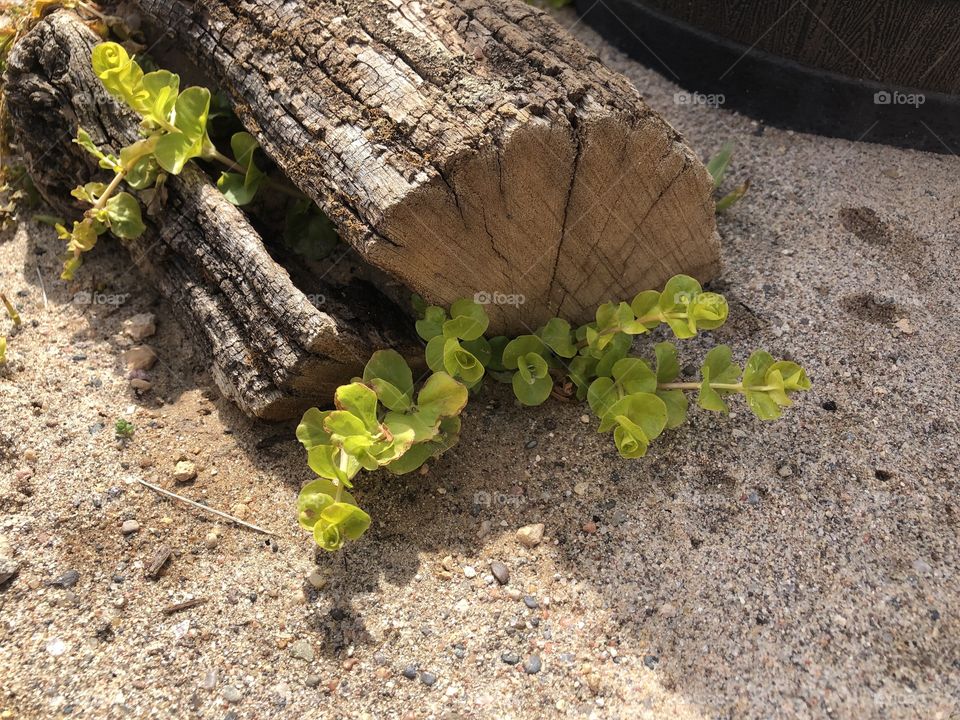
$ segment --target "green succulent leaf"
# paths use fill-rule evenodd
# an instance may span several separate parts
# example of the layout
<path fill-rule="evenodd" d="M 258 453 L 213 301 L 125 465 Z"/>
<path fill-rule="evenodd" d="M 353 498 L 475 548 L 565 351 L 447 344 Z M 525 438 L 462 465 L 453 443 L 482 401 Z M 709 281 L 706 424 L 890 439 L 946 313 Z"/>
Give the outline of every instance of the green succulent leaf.
<path fill-rule="evenodd" d="M 164 134 L 157 142 L 155 155 L 160 166 L 167 172 L 175 175 L 181 172 L 186 162 L 202 155 L 209 145 L 206 129 L 210 103 L 210 91 L 204 88 L 190 87 L 183 91 L 176 100 L 174 125 L 177 131 Z"/>
<path fill-rule="evenodd" d="M 590 385 L 586 396 L 589 405 L 594 414 L 601 419 L 607 415 L 614 404 L 620 399 L 615 389 L 615 383 L 613 379 L 609 377 L 597 377 Z"/>
<path fill-rule="evenodd" d="M 681 425 L 686 421 L 688 406 L 688 400 L 684 392 L 678 389 L 671 390 L 657 390 L 656 395 L 664 402 L 667 412 L 666 427 L 672 429 Z"/>
<path fill-rule="evenodd" d="M 452 417 L 460 414 L 468 402 L 468 393 L 466 387 L 448 374 L 443 372 L 438 372 L 429 377 L 417 397 L 417 404 L 419 409 L 438 418 Z"/>
<path fill-rule="evenodd" d="M 104 208 L 106 212 L 111 231 L 117 236 L 124 239 L 133 239 L 139 237 L 145 230 L 145 226 L 142 220 L 140 206 L 136 199 L 129 193 L 121 192 L 109 198 L 106 203 Z"/>
<path fill-rule="evenodd" d="M 722 183 L 731 160 L 733 151 L 733 146 L 732 142 L 726 142 L 722 147 L 708 162 L 706 167 L 713 180 L 714 189 L 719 188 Z"/>
<path fill-rule="evenodd" d="M 136 97 L 137 105 L 133 107 L 143 116 L 161 126 L 168 123 L 178 97 L 180 79 L 178 75 L 165 70 L 159 70 L 143 75 L 141 92 Z"/>
<path fill-rule="evenodd" d="M 468 341 L 475 340 L 481 337 L 488 327 L 489 319 L 482 305 L 468 299 L 462 299 L 455 302 L 451 307 L 450 311 L 451 319 L 443 323 L 442 332 L 445 338 L 456 338 Z"/>
<path fill-rule="evenodd" d="M 363 380 L 373 387 L 380 402 L 389 409 L 395 411 L 407 411 L 412 405 L 414 388 L 412 372 L 405 359 L 396 350 L 381 350 L 375 352 L 365 366 L 363 373 Z"/>
<path fill-rule="evenodd" d="M 452 377 L 462 379 L 468 387 L 474 385 L 480 381 L 484 374 L 484 367 L 474 355 L 462 347 L 456 338 L 451 337 L 446 339 L 443 345 L 443 368 Z"/>
<path fill-rule="evenodd" d="M 632 337 L 625 333 L 616 333 L 604 351 L 600 353 L 595 370 L 597 376 L 604 377 L 608 377 L 612 375 L 614 365 L 621 360 L 626 358 L 632 344 Z"/>
<path fill-rule="evenodd" d="M 512 384 L 515 395 L 522 404 L 530 406 L 540 405 L 549 397 L 553 387 L 553 381 L 549 373 L 549 368 L 543 357 L 534 352 L 518 357 L 518 369 L 512 379 Z"/>
<path fill-rule="evenodd" d="M 334 400 L 337 408 L 350 414 L 360 421 L 367 432 L 376 433 L 380 427 L 377 418 L 377 406 L 378 400 L 376 392 L 362 383 L 356 382 L 339 387 L 336 392 Z M 327 425 L 329 430 L 329 419 Z"/>
<path fill-rule="evenodd" d="M 107 188 L 106 184 L 98 182 L 91 182 L 75 188 L 71 191 L 71 195 L 77 199 L 92 205 L 96 203 L 98 199 Z"/>
<path fill-rule="evenodd" d="M 461 346 L 466 350 L 475 356 L 482 365 L 487 369 L 492 358 L 492 348 L 490 343 L 485 337 L 481 337 L 474 340 L 462 341 Z"/>
<path fill-rule="evenodd" d="M 534 335 L 521 335 L 506 344 L 503 351 L 502 362 L 504 368 L 513 370 L 518 368 L 519 359 L 523 356 L 530 354 L 535 354 L 543 356 L 549 353 L 549 351 L 541 338 Z"/>
<path fill-rule="evenodd" d="M 637 393 L 654 393 L 657 387 L 657 377 L 646 362 L 638 358 L 624 358 L 615 363 L 612 369 L 612 375 L 618 388 L 622 389 L 622 395 L 629 395 Z"/>
<path fill-rule="evenodd" d="M 318 478 L 305 485 L 300 491 L 297 502 L 298 522 L 304 529 L 312 531 L 323 510 L 334 503 L 339 491 L 341 501 L 356 505 L 351 493 L 339 489 L 335 483 L 325 478 Z"/>
<path fill-rule="evenodd" d="M 95 144 L 92 140 L 88 132 L 82 128 L 78 128 L 77 136 L 73 141 L 93 156 L 98 159 L 100 167 L 107 169 L 115 169 L 118 165 L 118 161 L 114 156 L 103 153 Z"/>
<path fill-rule="evenodd" d="M 562 358 L 574 358 L 577 354 L 577 349 L 572 340 L 572 333 L 570 323 L 560 318 L 553 318 L 537 333 L 545 345 Z"/>
<path fill-rule="evenodd" d="M 329 552 L 341 548 L 345 540 L 356 540 L 368 529 L 371 520 L 368 514 L 354 504 L 342 502 L 334 502 L 323 509 L 313 528 L 314 538 L 318 545 Z"/>
<path fill-rule="evenodd" d="M 139 65 L 131 59 L 129 55 L 121 45 L 113 42 L 104 42 L 94 48 L 92 54 L 92 66 L 95 73 L 109 92 L 132 108 L 136 109 L 142 104 L 143 92 L 143 72 Z"/>
<path fill-rule="evenodd" d="M 223 172 L 217 183 L 218 187 L 230 203 L 241 207 L 251 202 L 261 186 L 266 176 L 256 165 L 254 159 L 255 151 L 259 148 L 259 144 L 251 134 L 246 132 L 238 132 L 231 137 L 231 148 L 236 162 L 245 169 L 244 174 L 229 172 Z"/>
<path fill-rule="evenodd" d="M 503 356 L 505 348 L 511 340 L 505 336 L 495 336 L 489 340 L 490 354 L 490 358 L 485 364 L 488 370 L 496 372 L 502 372 L 508 370 L 503 363 Z"/>
<path fill-rule="evenodd" d="M 684 339 L 696 336 L 696 323 L 689 315 L 688 311 L 691 304 L 698 295 L 702 293 L 702 287 L 696 279 L 685 275 L 677 275 L 670 279 L 666 284 L 660 298 L 659 308 L 663 317 L 677 338 Z"/>
<path fill-rule="evenodd" d="M 577 388 L 577 395 L 578 399 L 582 400 L 586 397 L 588 389 L 592 379 L 596 377 L 596 368 L 598 361 L 594 358 L 588 356 L 580 355 L 572 360 L 568 367 L 568 376 Z"/>
<path fill-rule="evenodd" d="M 309 199 L 291 201 L 285 216 L 284 241 L 294 252 L 310 260 L 318 261 L 326 258 L 337 244 L 339 239 L 335 226 L 323 212 Z"/>
<path fill-rule="evenodd" d="M 415 327 L 418 334 L 424 341 L 430 341 L 437 337 L 443 335 L 444 324 L 447 320 L 447 313 L 443 308 L 435 306 L 428 306 L 424 312 L 424 317 L 419 320 L 415 323 Z"/>
<path fill-rule="evenodd" d="M 641 457 L 646 454 L 649 443 L 661 434 L 667 423 L 667 409 L 663 401 L 653 393 L 637 393 L 625 397 L 617 401 L 601 421 L 599 431 L 604 432 L 615 427 L 615 441 L 622 457 L 628 458 Z"/>
<path fill-rule="evenodd" d="M 631 308 L 637 319 L 636 322 L 640 323 L 645 330 L 651 330 L 657 327 L 660 323 L 660 313 L 659 306 L 661 295 L 658 291 L 652 290 L 648 290 L 640 293 L 635 296 L 631 304 Z"/>
<path fill-rule="evenodd" d="M 430 458 L 438 456 L 456 444 L 459 438 L 461 423 L 459 416 L 441 419 L 438 436 L 434 441 L 412 445 L 402 456 L 385 466 L 392 474 L 401 475 L 411 472 L 419 468 Z"/>
<path fill-rule="evenodd" d="M 710 292 L 705 292 L 696 296 L 690 304 L 688 314 L 696 330 L 711 330 L 721 326 L 726 321 L 729 312 L 728 303 L 722 295 Z"/>
<path fill-rule="evenodd" d="M 729 409 L 722 396 L 728 394 L 731 390 L 718 390 L 713 388 L 711 384 L 736 384 L 740 376 L 740 368 L 732 362 L 732 351 L 728 345 L 718 345 L 708 353 L 701 368 L 701 385 L 699 395 L 699 405 L 705 409 L 724 413 L 729 412 Z"/>
<path fill-rule="evenodd" d="M 669 342 L 662 342 L 656 344 L 654 348 L 656 357 L 656 378 L 659 383 L 669 383 L 674 381 L 680 374 L 681 369 L 678 359 L 677 349 L 675 345 Z"/>

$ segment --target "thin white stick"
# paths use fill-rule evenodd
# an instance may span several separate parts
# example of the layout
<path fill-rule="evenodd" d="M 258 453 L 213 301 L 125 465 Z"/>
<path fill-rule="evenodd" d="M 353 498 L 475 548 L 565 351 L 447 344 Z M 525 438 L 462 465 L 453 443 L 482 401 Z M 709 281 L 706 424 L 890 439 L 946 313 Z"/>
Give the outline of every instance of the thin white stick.
<path fill-rule="evenodd" d="M 42 293 L 42 297 L 45 311 L 48 310 L 48 299 L 39 265 L 35 265 Z"/>
<path fill-rule="evenodd" d="M 137 482 L 145 486 L 158 493 L 186 503 L 194 507 L 211 513 L 235 523 L 261 533 L 276 536 L 276 533 L 264 529 L 252 524 L 246 522 L 230 515 L 189 499 L 177 494 L 159 487 L 144 480 L 136 478 Z"/>

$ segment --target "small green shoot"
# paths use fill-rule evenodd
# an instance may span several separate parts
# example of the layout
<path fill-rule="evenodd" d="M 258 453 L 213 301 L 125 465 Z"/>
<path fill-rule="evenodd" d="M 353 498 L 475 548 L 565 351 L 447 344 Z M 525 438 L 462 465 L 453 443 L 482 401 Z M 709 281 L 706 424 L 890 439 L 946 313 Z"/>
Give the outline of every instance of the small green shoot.
<path fill-rule="evenodd" d="M 116 420 L 114 428 L 116 438 L 122 440 L 128 440 L 132 438 L 136 427 L 130 422 L 122 418 Z"/>

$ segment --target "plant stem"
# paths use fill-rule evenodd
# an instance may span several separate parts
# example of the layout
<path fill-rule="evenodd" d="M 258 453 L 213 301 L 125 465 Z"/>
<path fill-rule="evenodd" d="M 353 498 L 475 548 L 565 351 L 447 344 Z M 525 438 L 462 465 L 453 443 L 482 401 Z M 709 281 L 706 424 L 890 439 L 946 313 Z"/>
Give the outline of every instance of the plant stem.
<path fill-rule="evenodd" d="M 15 326 L 20 326 L 22 322 L 19 314 L 12 302 L 8 299 L 4 293 L 0 293 L 0 301 L 5 306 L 7 314 L 13 322 Z"/>
<path fill-rule="evenodd" d="M 87 213 L 94 213 L 104 208 L 106 203 L 119 186 L 128 171 L 125 169 L 120 169 L 115 175 L 111 182 L 100 196 L 97 201 Z"/>
<path fill-rule="evenodd" d="M 214 160 L 224 165 L 234 172 L 242 175 L 246 175 L 246 169 L 214 148 L 205 155 L 206 159 Z M 300 191 L 296 190 L 265 176 L 265 182 L 272 188 L 297 200 L 302 200 L 305 196 Z"/>
<path fill-rule="evenodd" d="M 724 390 L 732 392 L 745 392 L 748 390 L 752 392 L 765 392 L 777 389 L 777 387 L 768 385 L 745 388 L 742 383 L 731 384 L 727 383 L 710 383 L 709 386 L 715 390 Z M 657 389 L 668 390 L 678 389 L 681 390 L 699 390 L 702 383 L 691 382 L 686 383 L 659 383 Z"/>

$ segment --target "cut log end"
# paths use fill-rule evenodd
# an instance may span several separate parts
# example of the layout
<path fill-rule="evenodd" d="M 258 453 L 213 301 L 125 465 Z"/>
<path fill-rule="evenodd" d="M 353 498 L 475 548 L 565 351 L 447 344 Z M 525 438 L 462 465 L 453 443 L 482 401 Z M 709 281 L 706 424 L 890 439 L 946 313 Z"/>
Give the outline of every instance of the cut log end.
<path fill-rule="evenodd" d="M 660 122 L 639 123 L 610 115 L 585 119 L 575 127 L 529 118 L 509 129 L 502 147 L 491 146 L 454 162 L 451 170 L 419 187 L 388 211 L 379 233 L 391 240 L 366 247 L 367 260 L 404 279 L 430 301 L 446 306 L 461 297 L 474 297 L 487 305 L 493 331 L 509 334 L 528 333 L 555 315 L 579 323 L 591 321 L 598 305 L 608 300 L 628 300 L 641 290 L 657 288 L 680 270 L 706 281 L 718 271 L 719 243 L 714 230 L 710 180 L 702 165 Z"/>

